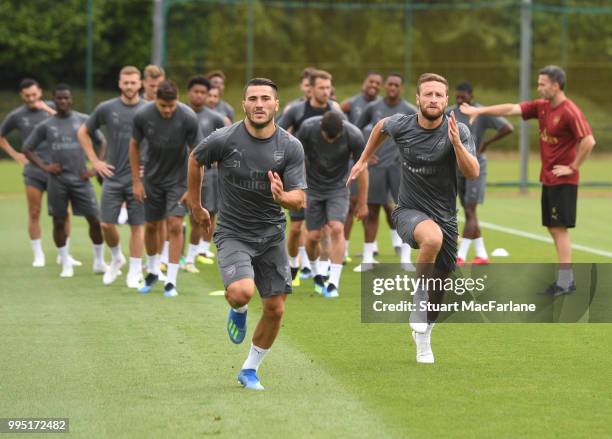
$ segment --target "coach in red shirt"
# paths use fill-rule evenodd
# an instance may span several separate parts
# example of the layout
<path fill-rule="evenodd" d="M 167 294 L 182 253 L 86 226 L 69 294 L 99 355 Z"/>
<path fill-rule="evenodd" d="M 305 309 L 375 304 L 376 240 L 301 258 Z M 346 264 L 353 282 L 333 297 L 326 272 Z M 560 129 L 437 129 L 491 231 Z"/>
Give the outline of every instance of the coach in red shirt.
<path fill-rule="evenodd" d="M 471 121 L 479 115 L 484 114 L 499 116 L 519 115 L 524 119 L 537 118 L 539 123 L 540 140 L 542 196 L 541 200 L 543 225 L 547 227 L 555 243 L 560 265 L 557 281 L 546 290 L 545 294 L 557 296 L 573 292 L 575 288 L 571 266 L 571 245 L 568 228 L 575 228 L 577 195 L 577 188 L 579 180 L 579 168 L 590 153 L 595 143 L 590 126 L 582 113 L 575 103 L 566 97 L 564 90 L 566 79 L 565 72 L 560 67 L 551 65 L 539 70 L 538 89 L 541 99 L 515 104 L 504 104 L 491 106 L 475 107 L 464 104 L 460 107 L 461 111 L 470 117 Z"/>

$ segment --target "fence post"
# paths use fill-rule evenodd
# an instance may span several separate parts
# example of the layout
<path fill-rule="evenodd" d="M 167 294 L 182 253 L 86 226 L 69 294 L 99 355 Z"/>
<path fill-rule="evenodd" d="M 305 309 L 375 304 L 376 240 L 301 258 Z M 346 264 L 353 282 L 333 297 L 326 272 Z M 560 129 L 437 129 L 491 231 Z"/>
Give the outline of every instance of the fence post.
<path fill-rule="evenodd" d="M 86 58 L 86 76 L 85 105 L 85 111 L 90 114 L 93 104 L 93 52 L 94 48 L 93 41 L 93 0 L 88 0 L 87 7 L 87 35 Z"/>
<path fill-rule="evenodd" d="M 520 101 L 527 101 L 530 97 L 531 56 L 532 36 L 532 4 L 531 0 L 522 0 L 521 7 L 521 33 L 520 56 Z M 520 128 L 520 194 L 527 194 L 528 190 L 528 171 L 529 149 L 529 133 L 527 121 L 521 119 Z"/>
<path fill-rule="evenodd" d="M 411 78 L 412 36 L 412 13 L 411 0 L 406 0 L 406 5 L 404 11 L 404 66 L 403 70 L 404 76 L 404 82 L 408 88 L 409 87 Z"/>

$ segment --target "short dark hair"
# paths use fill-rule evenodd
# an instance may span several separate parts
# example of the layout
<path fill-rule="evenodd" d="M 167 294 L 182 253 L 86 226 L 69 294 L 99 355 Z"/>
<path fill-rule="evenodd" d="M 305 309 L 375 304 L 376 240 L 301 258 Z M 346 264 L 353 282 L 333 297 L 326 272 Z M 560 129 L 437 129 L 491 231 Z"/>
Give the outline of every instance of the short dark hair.
<path fill-rule="evenodd" d="M 342 116 L 338 113 L 334 111 L 327 111 L 323 116 L 321 122 L 321 130 L 326 133 L 327 136 L 331 138 L 336 138 L 341 131 L 343 127 L 343 123 Z"/>
<path fill-rule="evenodd" d="M 71 91 L 70 87 L 68 84 L 64 83 L 58 83 L 54 89 L 53 94 L 55 95 L 57 92 L 62 91 Z"/>
<path fill-rule="evenodd" d="M 439 82 L 443 83 L 446 87 L 446 92 L 448 95 L 448 81 L 442 76 L 435 73 L 423 73 L 419 78 L 417 82 L 417 94 L 420 94 L 420 87 L 422 83 L 429 82 Z"/>
<path fill-rule="evenodd" d="M 189 91 L 193 86 L 197 85 L 201 85 L 204 86 L 208 90 L 210 90 L 211 86 L 210 80 L 201 75 L 198 75 L 191 77 L 188 83 L 187 88 Z"/>
<path fill-rule="evenodd" d="M 402 75 L 400 73 L 394 72 L 392 72 L 388 74 L 386 79 L 385 80 L 385 81 L 391 77 L 398 77 L 400 80 L 402 85 L 404 83 L 404 79 Z"/>
<path fill-rule="evenodd" d="M 172 101 L 178 99 L 178 88 L 174 82 L 168 79 L 164 79 L 159 85 L 156 94 L 156 98 L 166 101 Z"/>
<path fill-rule="evenodd" d="M 365 77 L 365 79 L 369 78 L 371 76 L 380 76 L 382 80 L 383 76 L 382 73 L 381 73 L 377 71 L 368 71 Z"/>
<path fill-rule="evenodd" d="M 463 81 L 456 86 L 456 91 L 461 91 L 469 93 L 471 96 L 473 93 L 473 88 L 471 84 L 467 81 Z"/>
<path fill-rule="evenodd" d="M 19 85 L 18 90 L 21 91 L 32 86 L 36 86 L 40 87 L 39 83 L 35 80 L 31 78 L 25 78 L 20 81 Z"/>
<path fill-rule="evenodd" d="M 272 80 L 265 78 L 251 78 L 246 84 L 243 91 L 243 98 L 246 97 L 246 92 L 249 86 L 268 86 L 272 88 L 277 96 L 278 96 L 278 86 Z"/>
<path fill-rule="evenodd" d="M 555 65 L 549 65 L 542 68 L 539 72 L 539 74 L 548 76 L 551 81 L 558 83 L 561 90 L 565 90 L 564 89 L 566 82 L 566 74 L 564 70 L 560 67 Z"/>

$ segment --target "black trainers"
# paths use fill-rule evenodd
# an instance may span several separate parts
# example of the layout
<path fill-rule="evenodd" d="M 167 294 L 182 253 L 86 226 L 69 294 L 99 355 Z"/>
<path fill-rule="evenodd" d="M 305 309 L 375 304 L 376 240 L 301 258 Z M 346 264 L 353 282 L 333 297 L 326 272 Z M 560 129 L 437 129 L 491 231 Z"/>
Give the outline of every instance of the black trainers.
<path fill-rule="evenodd" d="M 142 294 L 146 294 L 150 292 L 153 286 L 159 279 L 158 275 L 150 273 L 149 272 L 144 280 L 144 284 L 140 287 L 138 291 Z"/>
<path fill-rule="evenodd" d="M 564 295 L 571 294 L 576 291 L 576 286 L 573 280 L 570 285 L 566 289 L 560 286 L 555 282 L 548 286 L 546 290 L 538 294 L 542 295 L 554 297 L 558 297 Z"/>

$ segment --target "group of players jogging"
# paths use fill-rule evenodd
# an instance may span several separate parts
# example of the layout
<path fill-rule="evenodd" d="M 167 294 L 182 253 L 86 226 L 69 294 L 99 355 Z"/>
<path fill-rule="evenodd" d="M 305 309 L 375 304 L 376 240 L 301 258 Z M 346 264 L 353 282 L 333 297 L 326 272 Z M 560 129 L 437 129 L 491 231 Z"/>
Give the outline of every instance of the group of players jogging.
<path fill-rule="evenodd" d="M 93 269 L 106 285 L 115 283 L 127 261 L 121 250 L 117 225 L 128 222 L 130 230 L 127 286 L 148 294 L 161 279 L 165 297 L 178 296 L 177 277 L 180 267 L 191 273 L 198 272 L 196 262 L 213 263 L 210 245 L 213 229 L 218 263 L 229 308 L 227 331 L 231 342 L 241 343 L 246 336 L 248 305 L 257 288 L 263 304 L 262 314 L 254 332 L 249 352 L 237 378 L 246 389 L 263 389 L 256 372 L 279 332 L 287 294 L 304 279 L 312 278 L 314 291 L 327 298 L 339 298 L 341 273 L 348 256 L 348 243 L 354 217 L 363 221 L 365 239 L 361 262 L 354 271 L 372 270 L 376 263 L 379 214 L 382 206 L 391 230 L 391 243 L 400 258 L 401 268 L 427 278 L 444 278 L 465 262 L 472 242 L 477 253 L 471 264 L 489 264 L 475 209 L 485 199 L 487 146 L 514 130 L 503 115 L 539 119 L 542 172 L 542 222 L 554 239 L 559 261 L 558 279 L 544 292 L 552 297 L 574 292 L 569 229 L 575 226 L 579 169 L 595 144 L 589 125 L 577 106 L 564 95 L 565 74 L 560 67 L 546 66 L 538 74 L 539 100 L 482 107 L 474 101 L 472 86 L 467 81 L 456 85 L 456 106 L 448 107 L 449 84 L 443 76 L 427 72 L 418 78 L 414 106 L 403 99 L 403 77 L 397 74 L 368 73 L 358 94 L 338 104 L 333 98 L 332 76 L 323 70 L 305 68 L 299 81 L 304 96 L 287 104 L 281 112 L 277 84 L 266 78 L 252 78 L 244 87 L 242 104 L 245 119 L 234 122 L 235 112 L 222 98 L 226 76 L 219 71 L 192 77 L 187 84 L 187 104 L 179 102 L 179 90 L 160 67 L 149 65 L 142 76 L 137 67 L 125 66 L 119 73 L 120 96 L 100 103 L 90 116 L 73 110 L 71 89 L 63 83 L 54 88 L 52 102 L 42 101 L 42 91 L 36 80 L 24 79 L 19 86 L 23 105 L 8 114 L 0 127 L 0 146 L 13 158 L 23 164 L 34 267 L 45 266 L 39 221 L 43 194 L 45 190 L 62 277 L 72 277 L 79 262 L 69 254 L 71 215 L 86 217 L 93 246 Z M 437 312 L 412 312 L 410 319 L 418 363 L 434 363 L 431 338 Z M 414 303 L 442 303 L 443 291 L 416 290 Z M 456 205 L 458 194 L 467 219 L 459 245 Z M 184 217 L 189 215 L 191 224 L 187 254 L 182 265 Z M 21 134 L 22 153 L 17 152 L 5 137 L 14 129 Z M 97 176 L 102 182 L 100 206 L 90 179 Z M 107 265 L 104 260 L 104 242 L 110 248 L 111 260 Z M 286 234 L 286 208 L 292 222 Z M 147 255 L 145 276 L 142 264 L 143 249 Z M 419 249 L 413 265 L 410 249 Z M 492 137 L 485 139 L 487 129 L 496 130 Z"/>

